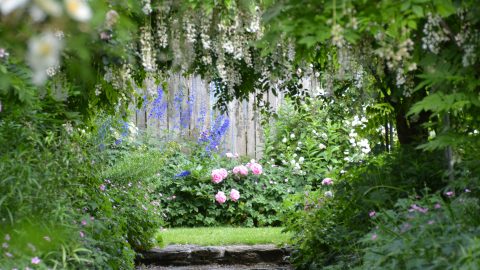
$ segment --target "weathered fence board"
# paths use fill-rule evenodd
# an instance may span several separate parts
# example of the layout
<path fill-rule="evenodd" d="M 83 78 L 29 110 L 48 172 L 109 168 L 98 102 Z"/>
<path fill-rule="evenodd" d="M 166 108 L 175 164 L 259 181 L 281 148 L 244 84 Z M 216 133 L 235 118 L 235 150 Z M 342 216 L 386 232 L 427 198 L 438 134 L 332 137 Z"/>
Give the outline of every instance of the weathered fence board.
<path fill-rule="evenodd" d="M 163 116 L 159 118 L 151 117 L 150 114 L 153 107 L 151 101 L 142 109 L 136 111 L 132 118 L 138 128 L 149 131 L 153 135 L 163 138 L 173 139 L 179 134 L 195 139 L 204 128 L 211 126 L 220 113 L 212 108 L 216 101 L 212 90 L 214 86 L 194 76 L 186 78 L 176 74 L 167 79 L 168 89 L 163 89 L 164 99 L 166 106 Z M 261 159 L 264 143 L 263 130 L 258 112 L 253 109 L 257 93 L 249 94 L 249 100 L 235 100 L 228 105 L 228 116 L 230 124 L 221 147 L 222 152 L 230 152 L 257 159 Z M 271 91 L 262 95 L 273 111 L 277 111 L 284 101 L 284 95 L 280 90 L 276 96 Z"/>

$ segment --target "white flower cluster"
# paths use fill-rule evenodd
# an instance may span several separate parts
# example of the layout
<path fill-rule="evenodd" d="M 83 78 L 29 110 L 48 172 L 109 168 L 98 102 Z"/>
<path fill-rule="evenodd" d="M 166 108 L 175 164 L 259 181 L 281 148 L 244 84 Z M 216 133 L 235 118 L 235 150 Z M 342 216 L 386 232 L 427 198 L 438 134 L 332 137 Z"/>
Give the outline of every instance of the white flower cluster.
<path fill-rule="evenodd" d="M 341 25 L 337 24 L 334 24 L 331 29 L 332 41 L 333 45 L 337 46 L 338 48 L 342 48 L 345 44 L 346 43 L 344 38 L 343 36 L 343 32 L 344 30 Z"/>
<path fill-rule="evenodd" d="M 42 22 L 49 16 L 54 18 L 62 16 L 66 12 L 72 19 L 82 23 L 89 21 L 92 17 L 92 10 L 86 1 L 80 0 L 63 0 L 63 7 L 61 2 L 52 0 L 38 0 L 34 1 L 26 0 L 0 0 L 0 12 L 3 16 L 7 16 L 14 12 L 28 8 L 30 16 L 33 22 Z M 64 33 L 60 29 L 53 32 L 47 31 L 29 39 L 28 46 L 29 51 L 27 57 L 27 61 L 32 69 L 33 73 L 32 80 L 34 84 L 40 85 L 44 84 L 48 77 L 54 76 L 60 68 L 61 52 L 63 48 L 63 43 Z M 8 57 L 8 53 L 3 48 L 0 52 L 0 59 Z"/>
<path fill-rule="evenodd" d="M 440 25 L 442 20 L 439 15 L 433 15 L 429 12 L 427 15 L 427 21 L 424 26 L 423 31 L 425 35 L 422 39 L 422 48 L 431 52 L 438 55 L 440 48 L 440 44 L 450 39 L 448 37 L 449 31 Z"/>
<path fill-rule="evenodd" d="M 191 18 L 186 17 L 184 21 L 184 30 L 186 41 L 190 43 L 195 43 L 196 40 L 197 30 L 194 23 L 191 20 Z"/>
<path fill-rule="evenodd" d="M 142 64 L 146 72 L 152 72 L 156 70 L 156 55 L 155 51 L 152 46 L 153 40 L 151 33 L 151 29 L 150 24 L 146 23 L 148 24 L 140 29 L 141 33 L 140 44 L 141 44 L 140 53 L 141 51 Z"/>
<path fill-rule="evenodd" d="M 300 157 L 299 156 L 298 161 L 295 159 L 297 156 L 297 154 L 293 154 L 293 159 L 290 161 L 290 165 L 292 169 L 294 174 L 301 175 L 305 175 L 306 173 L 306 172 L 302 170 L 301 164 L 303 164 L 305 160 L 304 157 Z"/>
<path fill-rule="evenodd" d="M 143 6 L 142 11 L 145 13 L 143 14 L 150 15 L 152 12 L 151 1 L 149 0 L 142 0 L 143 4 Z"/>
<path fill-rule="evenodd" d="M 32 79 L 35 84 L 40 85 L 44 83 L 49 75 L 53 76 L 55 72 L 53 68 L 60 65 L 60 55 L 63 48 L 63 42 L 52 33 L 51 32 L 47 32 L 38 36 L 31 38 L 28 45 L 29 51 L 27 58 L 30 65 L 33 71 L 33 77 Z"/>
<path fill-rule="evenodd" d="M 129 85 L 132 80 L 131 73 L 131 69 L 129 64 L 125 64 L 118 68 L 113 68 L 109 66 L 104 66 L 105 73 L 104 74 L 104 78 L 103 78 L 106 82 L 111 84 L 114 89 L 119 90 L 126 89 Z M 101 92 L 101 86 L 97 85 L 95 90 L 95 94 L 98 96 Z"/>
<path fill-rule="evenodd" d="M 96 96 L 99 96 L 101 94 L 102 86 L 99 84 L 98 83 L 95 87 L 95 91 L 94 92 Z"/>
<path fill-rule="evenodd" d="M 0 59 L 4 59 L 8 57 L 9 55 L 8 50 L 7 52 L 5 48 L 0 48 Z"/>
<path fill-rule="evenodd" d="M 387 67 L 391 70 L 396 72 L 396 83 L 397 87 L 403 87 L 408 90 L 411 84 L 407 84 L 407 76 L 406 72 L 412 71 L 417 69 L 416 63 L 409 61 L 412 57 L 411 52 L 413 49 L 414 44 L 412 40 L 408 38 L 401 42 L 397 45 L 388 43 L 383 39 L 384 35 L 382 34 L 376 36 L 376 37 L 381 45 L 381 47 L 374 52 L 381 58 L 385 60 Z M 404 93 L 409 93 L 408 91 L 404 91 Z M 408 31 L 405 28 L 404 31 Z"/>
<path fill-rule="evenodd" d="M 480 35 L 478 29 L 471 29 L 471 23 L 465 20 L 465 10 L 460 9 L 457 13 L 459 17 L 461 24 L 461 28 L 459 32 L 454 36 L 455 41 L 458 46 L 463 49 L 462 62 L 462 66 L 467 67 L 472 65 L 477 61 L 476 48 L 480 40 Z"/>
<path fill-rule="evenodd" d="M 164 22 L 163 13 L 159 12 L 157 15 L 156 22 L 156 33 L 157 43 L 159 47 L 163 48 L 167 48 L 168 46 L 168 29 Z"/>

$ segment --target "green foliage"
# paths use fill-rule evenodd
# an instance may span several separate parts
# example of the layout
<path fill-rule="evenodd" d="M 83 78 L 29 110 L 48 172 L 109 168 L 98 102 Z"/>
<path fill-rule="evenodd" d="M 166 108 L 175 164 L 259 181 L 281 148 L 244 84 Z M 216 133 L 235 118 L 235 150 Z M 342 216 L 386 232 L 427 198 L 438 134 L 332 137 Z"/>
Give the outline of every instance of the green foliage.
<path fill-rule="evenodd" d="M 110 170 L 108 178 L 112 180 L 119 178 L 127 180 L 134 184 L 139 180 L 147 186 L 149 199 L 152 204 L 162 206 L 156 209 L 164 218 L 167 227 L 190 226 L 242 225 L 247 227 L 276 225 L 280 224 L 278 214 L 282 211 L 281 202 L 288 192 L 293 192 L 294 181 L 285 181 L 283 168 L 264 167 L 262 175 L 253 175 L 250 171 L 249 176 L 235 176 L 231 171 L 234 167 L 242 164 L 240 160 L 215 156 L 194 156 L 195 151 L 182 151 L 187 149 L 176 143 L 169 143 L 164 145 L 159 149 L 152 149 L 145 152 L 139 152 L 129 155 Z M 237 202 L 229 201 L 221 205 L 215 201 L 215 195 L 219 191 L 223 191 L 228 196 L 232 188 L 240 191 L 240 198 Z M 211 176 L 211 170 L 225 167 L 229 172 L 228 178 L 218 184 L 212 183 Z M 189 170 L 189 175 L 183 177 L 176 175 Z M 192 149 L 193 145 L 187 148 Z"/>
<path fill-rule="evenodd" d="M 366 119 L 361 120 L 356 116 L 357 123 L 352 123 L 352 118 L 347 113 L 336 111 L 339 107 L 328 104 L 329 99 L 316 99 L 312 98 L 307 100 L 298 108 L 294 108 L 293 104 L 289 101 L 280 109 L 273 123 L 267 126 L 265 134 L 266 138 L 264 152 L 265 159 L 274 164 L 286 168 L 286 174 L 293 178 L 298 178 L 299 187 L 306 185 L 318 186 L 321 180 L 327 177 L 337 177 L 348 164 L 354 164 L 362 160 L 370 150 L 369 141 L 358 136 L 357 131 L 362 132 L 365 125 Z"/>
<path fill-rule="evenodd" d="M 326 186 L 296 194 L 288 199 L 285 204 L 287 210 L 284 217 L 284 224 L 287 230 L 292 233 L 295 250 L 293 261 L 299 269 L 313 269 L 325 266 L 338 267 L 345 263 L 344 267 L 351 267 L 359 263 L 362 252 L 361 247 L 357 242 L 372 226 L 368 216 L 369 212 L 374 210 L 392 207 L 399 198 L 406 197 L 410 190 L 420 190 L 427 186 L 437 189 L 442 188 L 441 177 L 438 172 L 442 165 L 442 158 L 435 154 L 428 154 L 405 149 L 390 154 L 386 154 L 374 157 L 350 169 L 339 179 L 334 179 L 334 186 Z M 326 190 L 332 191 L 333 197 L 326 197 Z"/>
<path fill-rule="evenodd" d="M 39 104 L 33 103 L 36 107 L 35 111 L 24 111 L 22 115 L 9 114 L 0 119 L 0 185 L 2 192 L 0 199 L 0 224 L 2 240 L 7 233 L 11 238 L 5 251 L 0 258 L 0 266 L 22 267 L 31 266 L 31 259 L 37 257 L 41 259 L 40 268 L 55 267 L 65 269 L 100 266 L 104 269 L 132 269 L 136 251 L 148 249 L 153 243 L 153 237 L 160 223 L 158 213 L 154 214 L 154 208 L 144 196 L 147 191 L 144 185 L 135 185 L 126 193 L 125 182 L 118 180 L 116 184 L 110 185 L 103 183 L 106 164 L 110 159 L 107 152 L 98 152 L 98 144 L 92 144 L 92 134 L 81 129 L 61 125 L 57 117 L 61 114 L 63 107 L 44 108 Z"/>
<path fill-rule="evenodd" d="M 386 210 L 376 214 L 373 218 L 376 227 L 364 237 L 362 241 L 366 246 L 361 269 L 388 269 L 392 268 L 413 269 L 474 269 L 478 267 L 478 258 L 472 257 L 478 254 L 478 235 L 480 228 L 479 203 L 477 198 L 471 196 L 467 193 L 462 192 L 461 196 L 455 195 L 452 200 L 444 199 L 438 195 L 427 195 L 421 198 L 418 196 L 414 198 L 402 199 L 397 202 L 394 210 Z"/>

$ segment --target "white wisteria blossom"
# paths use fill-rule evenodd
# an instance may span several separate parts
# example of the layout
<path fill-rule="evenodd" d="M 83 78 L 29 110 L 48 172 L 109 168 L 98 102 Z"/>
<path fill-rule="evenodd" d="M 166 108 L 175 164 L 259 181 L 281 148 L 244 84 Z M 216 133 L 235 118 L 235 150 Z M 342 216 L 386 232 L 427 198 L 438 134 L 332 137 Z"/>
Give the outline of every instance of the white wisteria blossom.
<path fill-rule="evenodd" d="M 65 0 L 65 5 L 67 13 L 74 19 L 80 22 L 85 22 L 89 21 L 92 17 L 92 11 L 90 7 L 85 1 L 81 0 Z"/>

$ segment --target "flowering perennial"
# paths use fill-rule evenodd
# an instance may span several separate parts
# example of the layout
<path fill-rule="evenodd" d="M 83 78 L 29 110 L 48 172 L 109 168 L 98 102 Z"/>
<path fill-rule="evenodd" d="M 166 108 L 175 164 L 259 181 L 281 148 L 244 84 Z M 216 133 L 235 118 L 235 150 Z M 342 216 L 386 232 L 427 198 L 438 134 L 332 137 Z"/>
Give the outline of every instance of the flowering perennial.
<path fill-rule="evenodd" d="M 215 196 L 216 201 L 221 204 L 225 203 L 227 199 L 225 193 L 221 191 L 219 191 Z"/>
<path fill-rule="evenodd" d="M 212 182 L 217 183 L 217 184 L 221 182 L 228 176 L 228 172 L 224 169 L 223 168 L 221 169 L 217 169 L 213 170 L 211 174 L 212 180 Z"/>

